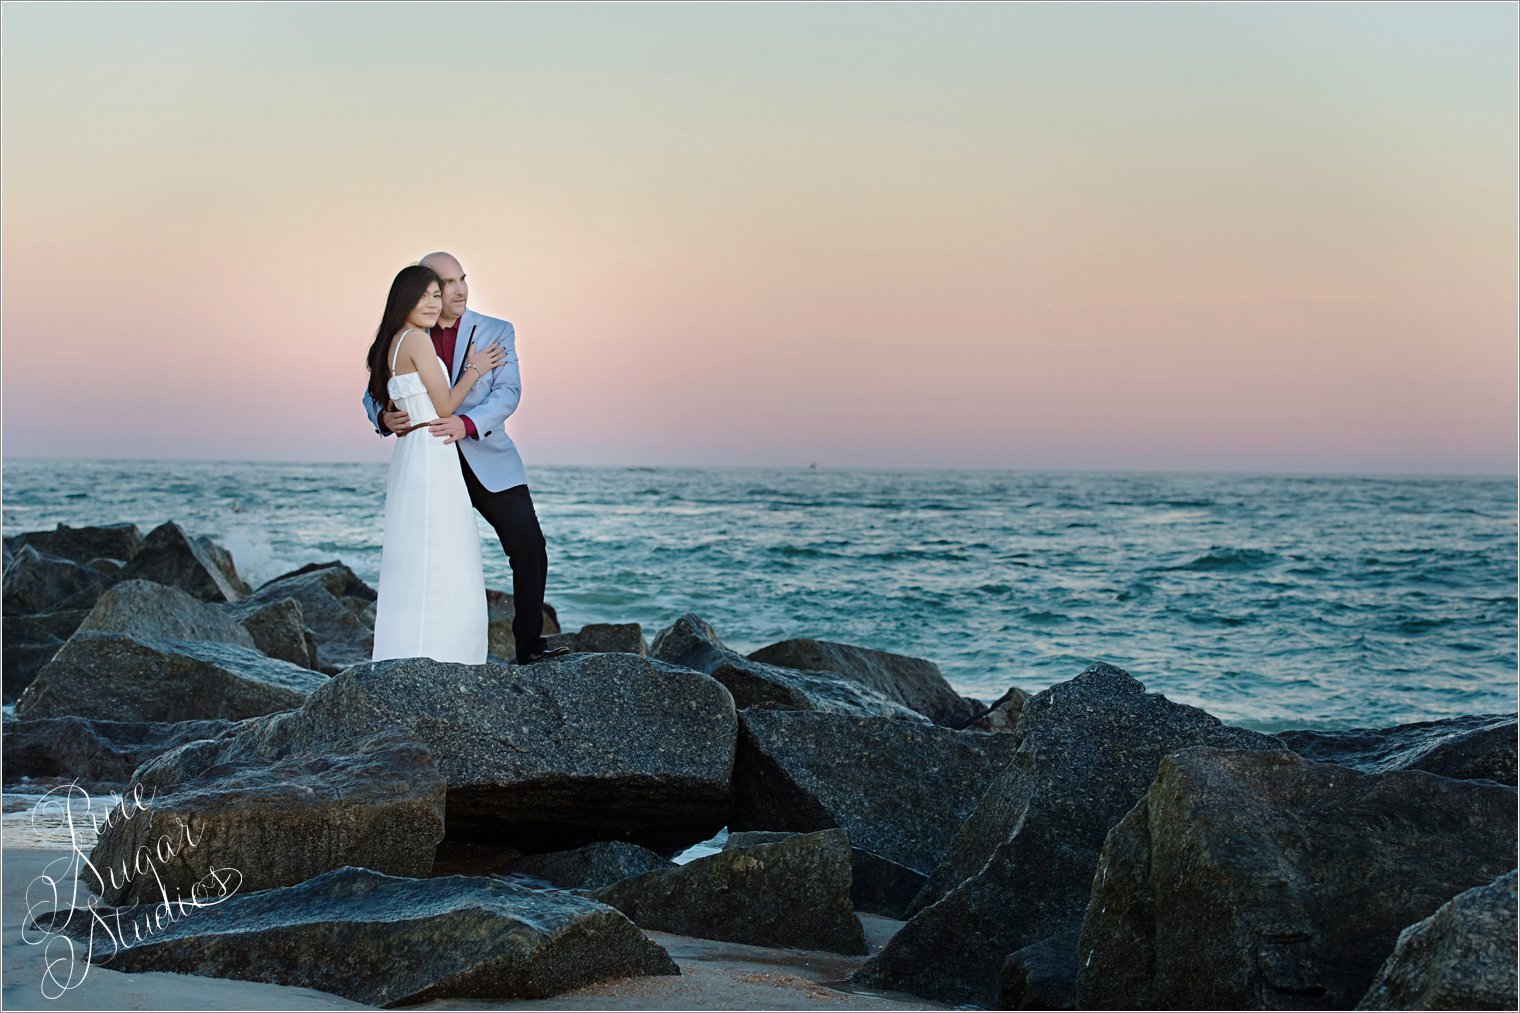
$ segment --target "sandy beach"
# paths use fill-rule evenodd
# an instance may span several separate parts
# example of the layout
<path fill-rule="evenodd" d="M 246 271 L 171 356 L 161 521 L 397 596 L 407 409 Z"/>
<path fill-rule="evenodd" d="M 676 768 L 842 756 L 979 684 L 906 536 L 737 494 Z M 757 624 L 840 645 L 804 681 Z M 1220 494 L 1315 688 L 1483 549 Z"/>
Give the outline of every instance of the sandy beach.
<path fill-rule="evenodd" d="M 868 956 L 848 957 L 820 951 L 758 947 L 650 931 L 645 934 L 665 948 L 680 967 L 682 975 L 627 978 L 589 986 L 545 1000 L 486 1003 L 457 1001 L 425 1003 L 416 1009 L 574 1009 L 799 1009 L 892 1010 L 952 1008 L 905 996 L 895 998 L 841 990 L 845 980 Z M 42 994 L 46 959 L 42 947 L 22 940 L 28 888 L 50 863 L 68 856 L 63 849 L 3 848 L 4 1009 L 95 1010 L 330 1010 L 374 1008 L 314 989 L 168 973 L 123 973 L 92 964 L 77 985 L 55 999 Z M 878 953 L 903 922 L 860 912 L 871 954 Z"/>

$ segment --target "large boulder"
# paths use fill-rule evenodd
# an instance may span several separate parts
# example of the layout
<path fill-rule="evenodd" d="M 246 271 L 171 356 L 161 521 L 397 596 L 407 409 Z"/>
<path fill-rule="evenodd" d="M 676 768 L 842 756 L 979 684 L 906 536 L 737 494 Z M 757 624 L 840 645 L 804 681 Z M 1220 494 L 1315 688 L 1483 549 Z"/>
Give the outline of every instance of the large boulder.
<path fill-rule="evenodd" d="M 1030 699 L 1031 694 L 1018 687 L 1010 687 L 1003 695 L 987 707 L 986 711 L 971 720 L 965 727 L 969 730 L 1005 733 L 1010 733 L 1015 729 L 1024 704 Z"/>
<path fill-rule="evenodd" d="M 251 588 L 236 570 L 234 558 L 229 550 L 207 536 L 192 536 L 202 551 L 215 564 L 227 581 L 241 597 L 251 593 Z"/>
<path fill-rule="evenodd" d="M 895 717 L 920 722 L 929 721 L 926 717 L 860 682 L 834 673 L 786 668 L 749 659 L 722 644 L 712 627 L 693 613 L 687 613 L 657 635 L 650 653 L 659 659 L 711 675 L 728 689 L 738 709 L 764 706 L 865 716 Z"/>
<path fill-rule="evenodd" d="M 84 563 L 46 555 L 30 545 L 23 545 L 15 553 L 4 571 L 0 597 L 3 601 L 3 614 L 7 617 L 35 615 L 44 612 L 90 608 L 101 593 L 117 579 L 116 573 Z"/>
<path fill-rule="evenodd" d="M 316 636 L 305 625 L 304 612 L 298 599 L 288 597 L 254 606 L 252 610 L 243 610 L 241 624 L 251 637 L 255 646 L 266 655 L 311 669 L 318 669 L 318 654 Z"/>
<path fill-rule="evenodd" d="M 23 533 L 6 539 L 7 546 L 17 549 L 28 544 L 44 555 L 85 563 L 101 558 L 115 559 L 124 562 L 130 561 L 143 547 L 144 540 L 136 524 L 126 523 L 75 528 L 60 522 L 54 530 Z"/>
<path fill-rule="evenodd" d="M 21 717 L 53 717 L 71 714 L 108 720 L 169 721 L 214 718 L 235 720 L 300 706 L 308 694 L 326 681 L 320 674 L 268 657 L 250 647 L 209 641 L 142 639 L 131 634 L 86 632 L 76 634 L 59 650 L 17 700 L 15 711 Z"/>
<path fill-rule="evenodd" d="M 712 674 L 713 678 L 728 688 L 740 709 L 759 707 L 816 711 L 860 717 L 884 717 L 926 724 L 931 724 L 928 718 L 865 686 L 829 673 L 788 669 L 740 657 L 718 666 Z"/>
<path fill-rule="evenodd" d="M 895 920 L 902 920 L 907 906 L 921 889 L 926 877 L 922 874 L 874 853 L 851 845 L 851 903 L 854 909 L 882 915 Z M 773 843 L 797 835 L 797 831 L 736 831 L 726 834 L 724 850 L 747 847 L 763 843 Z"/>
<path fill-rule="evenodd" d="M 1487 779 L 1511 785 L 1516 785 L 1517 719 L 1514 713 L 1472 715 L 1372 729 L 1365 728 L 1331 731 L 1300 729 L 1275 732 L 1293 751 L 1311 760 L 1344 764 L 1372 774 L 1403 769 L 1418 769 L 1461 779 Z"/>
<path fill-rule="evenodd" d="M 291 711 L 240 724 L 235 734 L 184 743 L 141 766 L 128 788 L 127 817 L 107 821 L 89 858 L 94 869 L 114 873 L 88 885 L 109 904 L 139 903 L 158 898 L 160 890 L 186 895 L 216 870 L 236 870 L 246 891 L 293 885 L 344 865 L 357 865 L 394 875 L 427 876 L 444 833 L 445 784 L 426 748 L 395 727 L 302 749 L 286 749 L 279 725 L 291 719 Z M 152 873 L 132 869 L 139 853 L 154 855 Z M 146 804 L 147 812 L 137 812 L 137 799 Z"/>
<path fill-rule="evenodd" d="M 106 784 L 116 788 L 129 781 L 138 766 L 185 742 L 216 737 L 235 723 L 224 719 L 193 720 L 178 722 L 119 721 L 68 716 L 28 719 L 5 716 L 3 728 L 3 765 L 9 782 L 23 776 L 36 778 L 69 777 L 91 785 Z"/>
<path fill-rule="evenodd" d="M 229 607 L 230 614 L 241 621 L 248 621 L 273 604 L 292 598 L 300 604 L 304 624 L 315 635 L 317 655 L 316 669 L 332 676 L 348 666 L 370 662 L 373 654 L 374 611 L 377 594 L 340 561 L 311 564 L 266 582 L 244 599 Z"/>
<path fill-rule="evenodd" d="M 550 647 L 565 646 L 575 653 L 630 653 L 648 656 L 650 652 L 639 623 L 598 623 L 586 625 L 574 633 L 559 633 L 547 637 Z"/>
<path fill-rule="evenodd" d="M 246 629 L 226 613 L 192 596 L 184 590 L 139 579 L 123 580 L 106 590 L 80 624 L 77 632 L 119 633 L 130 634 L 145 640 L 201 640 L 240 645 L 257 650 L 254 640 Z"/>
<path fill-rule="evenodd" d="M 624 879 L 658 869 L 672 868 L 675 862 L 650 850 L 625 841 L 599 841 L 576 849 L 526 855 L 512 862 L 510 868 L 511 873 L 530 876 L 567 889 L 593 889 L 609 885 Z"/>
<path fill-rule="evenodd" d="M 882 717 L 855 717 L 815 711 L 751 708 L 741 713 L 739 744 L 734 773 L 735 798 L 730 830 L 789 830 L 810 832 L 835 827 L 846 829 L 853 845 L 925 874 L 943 858 L 957 827 L 971 812 L 986 787 L 1011 760 L 1015 744 L 1010 736 L 955 731 L 935 725 Z"/>
<path fill-rule="evenodd" d="M 1517 971 L 1515 955 L 1517 932 L 1517 873 L 1513 869 L 1488 884 L 1467 889 L 1441 906 L 1432 915 L 1404 929 L 1374 982 L 1355 1008 L 1389 1010 L 1517 1009 Z"/>
<path fill-rule="evenodd" d="M 1001 1010 L 1066 1010 L 1078 1008 L 1076 994 L 1077 958 L 1080 930 L 1073 929 L 1030 944 L 1009 955 L 1000 970 L 998 996 L 995 1008 Z"/>
<path fill-rule="evenodd" d="M 12 703 L 75 631 L 88 613 L 86 608 L 4 618 L 4 633 L 0 640 L 0 676 L 3 680 L 3 699 Z"/>
<path fill-rule="evenodd" d="M 424 658 L 387 660 L 354 666 L 323 683 L 278 732 L 282 748 L 319 749 L 323 743 L 396 724 L 427 745 L 447 783 L 447 823 L 449 839 L 493 842 L 532 852 L 576 847 L 600 839 L 627 839 L 665 854 L 709 838 L 724 825 L 731 801 L 731 777 L 737 718 L 726 690 L 705 676 L 633 654 L 567 655 L 524 666 L 454 664 Z"/>
<path fill-rule="evenodd" d="M 1418 770 L 1371 775 L 1341 765 L 1309 761 L 1289 751 L 1245 751 L 1199 746 L 1165 757 L 1145 797 L 1109 832 L 1091 886 L 1078 955 L 1078 998 L 1082 1008 L 1261 1009 L 1350 1009 L 1366 993 L 1405 926 L 1428 916 L 1457 893 L 1490 881 L 1516 864 L 1516 790 L 1489 781 L 1452 779 Z"/>
<path fill-rule="evenodd" d="M 712 626 L 693 613 L 685 613 L 670 626 L 657 633 L 651 646 L 651 657 L 710 675 L 719 665 L 740 655 L 725 646 Z"/>
<path fill-rule="evenodd" d="M 141 548 L 120 573 L 121 580 L 145 580 L 182 589 L 200 600 L 210 602 L 227 602 L 240 600 L 245 595 L 234 575 L 230 578 L 222 566 L 230 561 L 230 555 L 224 559 L 215 551 L 208 548 L 206 539 L 190 535 L 174 521 L 168 521 L 149 532 Z"/>
<path fill-rule="evenodd" d="M 769 947 L 789 947 L 855 954 L 866 953 L 863 927 L 850 904 L 850 856 L 848 835 L 838 829 L 791 836 L 779 841 L 722 851 L 667 869 L 651 871 L 587 893 L 625 913 L 642 928 Z"/>
<path fill-rule="evenodd" d="M 1227 726 L 1205 712 L 1149 692 L 1123 669 L 1097 662 L 1074 678 L 1037 694 L 1025 704 L 1015 734 L 984 736 L 993 740 L 1015 740 L 1018 749 L 958 830 L 914 905 L 912 917 L 881 951 L 863 965 L 851 980 L 868 987 L 892 988 L 950 1002 L 996 1003 L 1001 967 L 1009 953 L 1079 927 L 1107 830 L 1144 795 L 1164 754 L 1199 743 L 1287 752 L 1281 742 L 1270 736 Z"/>
<path fill-rule="evenodd" d="M 748 655 L 749 659 L 787 668 L 835 673 L 867 687 L 929 718 L 937 724 L 959 729 L 985 709 L 954 692 L 934 662 L 853 645 L 804 638 L 787 640 L 766 646 Z"/>
<path fill-rule="evenodd" d="M 120 949 L 98 934 L 88 959 L 125 973 L 163 971 L 207 977 L 234 978 L 318 989 L 374 1007 L 407 1007 L 444 999 L 491 1001 L 546 998 L 600 981 L 637 975 L 680 974 L 672 958 L 615 909 L 566 892 L 536 890 L 500 878 L 469 876 L 407 879 L 349 865 L 290 887 L 242 893 L 235 877 L 210 881 L 201 889 L 202 905 L 156 925 L 152 905 L 97 910 L 102 923 L 137 926 L 142 935 Z M 35 929 L 87 943 L 95 923 L 66 909 L 38 918 Z"/>

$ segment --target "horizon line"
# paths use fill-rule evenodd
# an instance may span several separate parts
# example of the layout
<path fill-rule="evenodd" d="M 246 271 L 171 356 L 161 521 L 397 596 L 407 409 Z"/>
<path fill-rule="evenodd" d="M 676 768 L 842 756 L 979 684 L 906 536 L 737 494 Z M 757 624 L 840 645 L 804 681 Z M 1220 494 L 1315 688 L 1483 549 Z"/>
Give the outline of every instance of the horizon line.
<path fill-rule="evenodd" d="M 1520 481 L 1520 472 L 1390 472 L 1314 471 L 1268 471 L 1217 469 L 1192 470 L 1171 468 L 1038 468 L 1007 466 L 944 466 L 922 465 L 907 467 L 856 465 L 829 465 L 813 462 L 806 464 L 690 464 L 672 465 L 619 463 L 613 464 L 574 464 L 543 462 L 532 467 L 640 470 L 771 470 L 885 472 L 920 472 L 924 471 L 1022 473 L 1027 474 L 1148 475 L 1222 475 L 1242 477 L 1389 478 L 1436 479 L 1506 479 Z M 0 455 L 0 471 L 6 461 L 65 461 L 102 464 L 153 463 L 300 465 L 388 465 L 385 461 L 339 460 L 288 460 L 186 457 L 182 458 L 97 458 L 66 456 Z"/>

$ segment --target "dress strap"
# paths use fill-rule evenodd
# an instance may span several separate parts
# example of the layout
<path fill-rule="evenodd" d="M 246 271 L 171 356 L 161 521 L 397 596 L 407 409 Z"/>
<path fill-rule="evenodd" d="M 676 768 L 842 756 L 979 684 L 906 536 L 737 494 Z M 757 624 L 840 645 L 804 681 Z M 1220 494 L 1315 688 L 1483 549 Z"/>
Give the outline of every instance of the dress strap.
<path fill-rule="evenodd" d="M 395 347 L 393 350 L 390 368 L 394 375 L 396 361 L 401 346 L 407 333 L 415 328 L 407 327 L 396 341 Z"/>

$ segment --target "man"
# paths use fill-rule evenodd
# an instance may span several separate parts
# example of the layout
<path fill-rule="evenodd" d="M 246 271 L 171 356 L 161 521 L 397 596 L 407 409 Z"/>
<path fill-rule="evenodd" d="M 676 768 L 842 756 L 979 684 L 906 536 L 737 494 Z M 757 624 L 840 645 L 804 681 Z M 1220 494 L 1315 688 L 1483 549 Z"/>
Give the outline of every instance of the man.
<path fill-rule="evenodd" d="M 521 383 L 513 324 L 467 310 L 468 285 L 461 264 L 449 253 L 435 252 L 419 261 L 440 276 L 443 307 L 436 325 L 429 330 L 435 349 L 449 370 L 449 383 L 456 383 L 470 348 L 499 343 L 505 352 L 504 363 L 478 380 L 452 416 L 431 421 L 426 432 L 419 428 L 409 438 L 440 438 L 457 446 L 462 471 L 473 506 L 497 532 L 513 572 L 514 630 L 517 662 L 524 664 L 568 653 L 566 646 L 550 649 L 542 634 L 547 565 L 546 545 L 530 495 L 520 454 L 503 426 L 520 401 Z M 383 412 L 366 390 L 364 397 L 365 409 L 378 434 L 388 436 L 409 426 L 409 416 L 389 402 Z"/>

